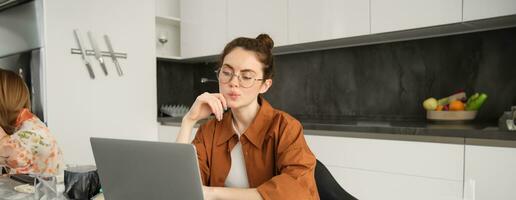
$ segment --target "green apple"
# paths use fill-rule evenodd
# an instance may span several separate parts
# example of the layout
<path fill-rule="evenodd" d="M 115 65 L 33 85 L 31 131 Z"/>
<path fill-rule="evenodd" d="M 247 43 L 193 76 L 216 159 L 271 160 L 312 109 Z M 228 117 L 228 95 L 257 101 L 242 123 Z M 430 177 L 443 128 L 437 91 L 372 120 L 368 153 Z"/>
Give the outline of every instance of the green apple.
<path fill-rule="evenodd" d="M 432 97 L 427 99 L 423 102 L 423 107 L 427 110 L 435 110 L 438 104 L 438 103 L 437 99 L 436 99 Z"/>

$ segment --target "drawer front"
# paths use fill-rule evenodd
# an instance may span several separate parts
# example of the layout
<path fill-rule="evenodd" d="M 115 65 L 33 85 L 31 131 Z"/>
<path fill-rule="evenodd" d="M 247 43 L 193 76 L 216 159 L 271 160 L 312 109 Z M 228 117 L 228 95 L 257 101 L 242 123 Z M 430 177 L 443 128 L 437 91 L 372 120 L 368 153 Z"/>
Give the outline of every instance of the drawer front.
<path fill-rule="evenodd" d="M 361 169 L 383 172 L 442 179 L 453 180 L 463 180 L 464 145 L 454 144 L 390 140 L 355 138 L 320 136 L 305 135 L 308 144 L 318 159 L 326 165 L 338 167 L 343 167 Z"/>

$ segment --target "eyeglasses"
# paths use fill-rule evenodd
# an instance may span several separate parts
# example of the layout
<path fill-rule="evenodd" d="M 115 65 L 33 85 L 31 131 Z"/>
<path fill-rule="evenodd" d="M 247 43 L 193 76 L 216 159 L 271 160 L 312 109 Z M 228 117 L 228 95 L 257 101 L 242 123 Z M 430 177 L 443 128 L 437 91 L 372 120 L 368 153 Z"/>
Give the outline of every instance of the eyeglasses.
<path fill-rule="evenodd" d="M 226 67 L 222 67 L 221 69 L 214 71 L 218 74 L 217 75 L 219 82 L 223 83 L 227 83 L 231 81 L 235 75 L 238 78 L 240 86 L 247 88 L 251 87 L 254 85 L 256 81 L 261 81 L 264 79 L 256 79 L 256 73 L 252 71 L 245 71 L 241 72 L 238 76 L 231 68 Z"/>

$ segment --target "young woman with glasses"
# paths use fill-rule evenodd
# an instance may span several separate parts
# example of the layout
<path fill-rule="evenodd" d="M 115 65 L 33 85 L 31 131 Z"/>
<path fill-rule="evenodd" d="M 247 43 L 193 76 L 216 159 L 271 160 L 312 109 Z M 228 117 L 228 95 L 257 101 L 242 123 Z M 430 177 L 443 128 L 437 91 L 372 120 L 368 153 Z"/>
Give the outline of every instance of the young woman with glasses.
<path fill-rule="evenodd" d="M 273 57 L 271 51 L 274 41 L 266 34 L 260 34 L 256 39 L 248 38 L 237 38 L 226 45 L 220 58 L 220 64 L 217 73 L 219 84 L 219 93 L 205 93 L 198 96 L 188 113 L 183 117 L 181 128 L 177 138 L 177 142 L 188 143 L 193 126 L 200 120 L 206 118 L 213 113 L 215 118 L 200 126 L 192 143 L 196 148 L 205 199 L 319 199 L 314 177 L 316 161 L 304 138 L 302 125 L 295 118 L 284 112 L 273 108 L 261 95 L 271 87 L 273 74 Z"/>

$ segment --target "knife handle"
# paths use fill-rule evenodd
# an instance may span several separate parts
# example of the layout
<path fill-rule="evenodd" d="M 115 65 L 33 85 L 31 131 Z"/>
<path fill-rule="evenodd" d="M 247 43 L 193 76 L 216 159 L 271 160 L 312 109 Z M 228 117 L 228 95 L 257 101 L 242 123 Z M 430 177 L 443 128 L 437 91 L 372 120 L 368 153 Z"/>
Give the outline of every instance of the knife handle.
<path fill-rule="evenodd" d="M 74 32 L 75 38 L 79 47 L 79 48 L 81 51 L 81 53 L 82 59 L 86 67 L 88 72 L 91 79 L 95 79 L 95 76 L 90 63 L 87 56 L 86 51 L 85 49 L 78 29 L 75 29 Z"/>
<path fill-rule="evenodd" d="M 111 56 L 113 62 L 114 62 L 117 72 L 119 76 L 123 76 L 123 72 L 119 63 L 115 55 L 114 49 L 112 45 L 111 41 L 108 35 L 104 35 L 104 39 L 108 48 L 110 56 Z"/>
<path fill-rule="evenodd" d="M 100 50 L 95 39 L 94 40 L 93 33 L 90 31 L 88 31 L 88 36 L 93 49 L 95 53 L 95 56 L 99 62 L 103 71 L 106 76 L 108 75 L 107 69 L 106 67 Z"/>

